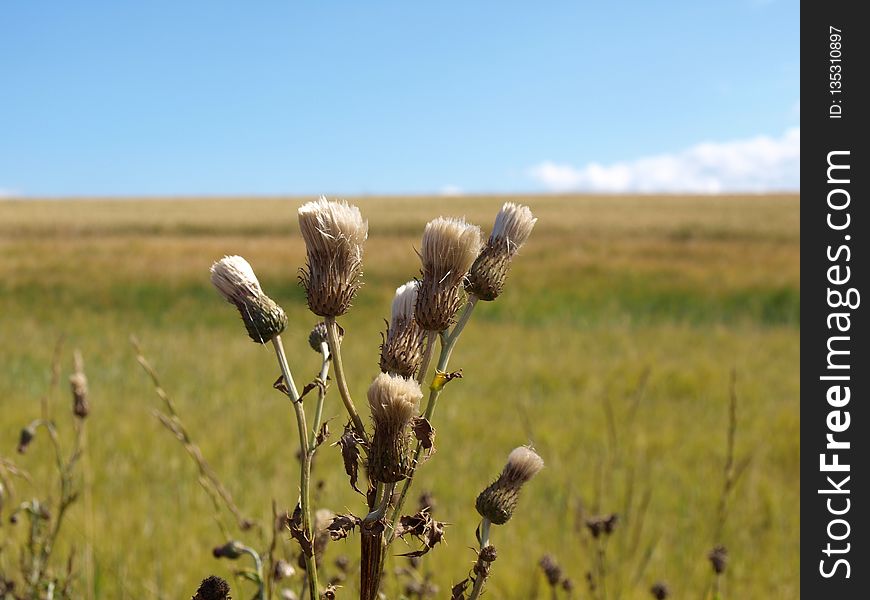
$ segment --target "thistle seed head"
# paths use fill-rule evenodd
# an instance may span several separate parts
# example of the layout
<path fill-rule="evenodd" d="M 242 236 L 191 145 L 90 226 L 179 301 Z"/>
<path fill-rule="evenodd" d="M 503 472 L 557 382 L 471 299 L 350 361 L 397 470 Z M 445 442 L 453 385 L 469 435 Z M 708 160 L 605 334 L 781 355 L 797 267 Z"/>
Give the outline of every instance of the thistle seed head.
<path fill-rule="evenodd" d="M 212 575 L 203 580 L 192 600 L 231 600 L 230 592 L 230 588 L 227 582 L 220 577 Z"/>
<path fill-rule="evenodd" d="M 298 209 L 300 229 L 307 248 L 307 265 L 300 270 L 300 279 L 305 289 L 310 310 L 320 316 L 340 316 L 347 311 L 361 283 L 363 245 L 367 237 L 368 225 L 363 219 L 358 208 L 343 201 L 330 201 L 323 197 L 318 200 L 307 203 Z"/>
<path fill-rule="evenodd" d="M 420 326 L 426 331 L 443 331 L 453 323 L 461 303 L 460 288 L 481 247 L 481 236 L 479 227 L 467 223 L 462 219 L 440 217 L 426 224 L 423 236 L 420 254 L 422 262 L 422 278 L 415 306 L 415 317 Z"/>
<path fill-rule="evenodd" d="M 228 302 L 235 305 L 239 312 L 251 339 L 257 343 L 264 344 L 283 332 L 287 323 L 287 318 L 282 308 L 264 293 L 250 264 L 242 256 L 226 256 L 213 264 L 210 270 L 212 283 Z"/>
<path fill-rule="evenodd" d="M 380 373 L 369 387 L 367 395 L 374 424 L 374 430 L 369 457 L 369 475 L 375 482 L 390 483 L 400 481 L 406 477 L 411 466 L 409 421 L 419 412 L 419 402 L 423 395 L 418 383 L 412 379 Z"/>
<path fill-rule="evenodd" d="M 391 318 L 381 346 L 380 363 L 380 368 L 382 372 L 410 378 L 414 376 L 422 361 L 425 332 L 417 323 L 414 316 L 414 312 L 419 284 L 415 279 L 401 286 L 397 289 L 392 305 Z"/>
<path fill-rule="evenodd" d="M 491 301 L 496 299 L 503 289 L 511 261 L 518 251 L 528 238 L 537 220 L 528 207 L 508 202 L 504 204 L 497 215 L 493 229 L 489 239 L 472 266 L 465 284 L 466 291 L 482 300 Z"/>
<path fill-rule="evenodd" d="M 721 545 L 717 545 L 709 552 L 708 557 L 715 574 L 720 575 L 725 572 L 728 560 L 728 552 L 725 546 Z"/>
<path fill-rule="evenodd" d="M 77 349 L 74 354 L 75 372 L 69 378 L 73 399 L 73 412 L 75 416 L 80 419 L 86 418 L 90 412 L 88 398 L 88 383 L 87 378 L 83 370 L 83 360 L 80 352 Z"/>
<path fill-rule="evenodd" d="M 498 478 L 479 495 L 476 501 L 476 508 L 480 515 L 488 519 L 491 523 L 499 525 L 506 523 L 511 517 L 517 504 L 521 487 L 543 468 L 543 460 L 529 447 L 522 446 L 513 450 L 509 455 L 507 464 Z"/>

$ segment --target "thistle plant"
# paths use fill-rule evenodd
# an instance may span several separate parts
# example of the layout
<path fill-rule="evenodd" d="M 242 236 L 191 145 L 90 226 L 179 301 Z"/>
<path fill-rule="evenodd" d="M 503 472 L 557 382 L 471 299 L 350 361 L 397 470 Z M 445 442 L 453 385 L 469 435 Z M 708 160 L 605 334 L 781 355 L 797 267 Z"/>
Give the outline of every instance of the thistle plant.
<path fill-rule="evenodd" d="M 414 515 L 401 515 L 401 509 L 424 450 L 434 451 L 435 429 L 431 422 L 438 398 L 447 382 L 462 375 L 448 372 L 449 358 L 479 299 L 494 300 L 503 289 L 508 266 L 536 222 L 528 208 L 508 203 L 501 209 L 488 244 L 482 244 L 480 229 L 462 219 L 439 217 L 427 223 L 420 248 L 421 278 L 404 283 L 396 291 L 380 349 L 379 370 L 366 392 L 372 427 L 369 432 L 356 407 L 347 382 L 341 349 L 344 332 L 336 320 L 348 311 L 361 285 L 363 248 L 369 228 L 357 207 L 321 197 L 298 208 L 299 228 L 306 247 L 306 263 L 299 271 L 309 310 L 322 319 L 308 334 L 308 345 L 324 357 L 319 377 L 300 394 L 296 387 L 281 337 L 288 324 L 284 310 L 264 293 L 249 263 L 237 255 L 223 258 L 212 266 L 212 282 L 225 299 L 237 307 L 251 339 L 261 344 L 272 342 L 282 376 L 274 385 L 290 398 L 297 422 L 302 462 L 299 503 L 286 525 L 302 550 L 310 600 L 332 597 L 344 574 L 321 588 L 317 573 L 317 559 L 325 548 L 318 533 L 327 532 L 332 539 L 342 539 L 359 527 L 361 552 L 359 588 L 361 600 L 373 600 L 378 597 L 386 550 L 396 537 L 414 537 L 423 547 L 409 555 L 418 558 L 442 541 L 445 524 L 432 519 L 426 507 Z M 349 420 L 338 445 L 352 487 L 365 495 L 367 511 L 363 518 L 346 513 L 332 517 L 327 527 L 313 526 L 310 496 L 312 457 L 329 432 L 321 424 L 330 365 Z M 496 555 L 487 540 L 490 523 L 504 523 L 513 511 L 520 488 L 543 464 L 532 450 L 522 447 L 513 452 L 501 477 L 480 496 L 478 509 L 488 511 L 481 526 L 481 569 L 488 570 Z M 440 354 L 429 385 L 429 399 L 421 415 L 422 383 L 427 379 L 435 344 L 440 338 Z M 315 387 L 318 391 L 312 424 L 307 423 L 302 400 Z M 369 481 L 365 493 L 357 488 L 360 462 Z M 256 578 L 262 583 L 264 566 L 258 562 Z M 258 593 L 268 597 L 271 589 L 261 584 Z M 282 563 L 273 561 L 270 549 L 269 559 L 273 572 Z M 477 577 L 475 581 L 478 595 L 485 577 Z M 403 486 L 397 497 L 395 487 Z"/>

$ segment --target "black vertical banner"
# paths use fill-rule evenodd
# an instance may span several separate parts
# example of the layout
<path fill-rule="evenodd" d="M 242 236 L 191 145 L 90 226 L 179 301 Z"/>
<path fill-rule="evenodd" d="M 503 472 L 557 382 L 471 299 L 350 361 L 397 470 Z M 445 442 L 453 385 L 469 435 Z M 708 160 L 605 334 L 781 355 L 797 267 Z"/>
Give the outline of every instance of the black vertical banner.
<path fill-rule="evenodd" d="M 870 25 L 858 13 L 859 2 L 815 2 L 802 4 L 801 21 L 801 263 L 802 306 L 801 327 L 801 587 L 804 598 L 845 600 L 870 598 L 870 532 L 867 527 L 870 504 L 870 416 L 868 391 L 870 365 L 867 361 L 868 332 L 863 304 L 868 269 L 865 237 L 870 236 L 870 215 L 867 210 L 870 142 L 866 114 L 870 107 L 865 79 L 870 71 Z"/>

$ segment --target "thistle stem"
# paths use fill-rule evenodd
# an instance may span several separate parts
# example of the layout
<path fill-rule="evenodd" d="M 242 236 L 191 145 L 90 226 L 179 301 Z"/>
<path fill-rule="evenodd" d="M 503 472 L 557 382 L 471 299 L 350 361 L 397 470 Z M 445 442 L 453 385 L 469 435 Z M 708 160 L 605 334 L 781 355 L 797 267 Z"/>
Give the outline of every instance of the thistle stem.
<path fill-rule="evenodd" d="M 476 573 L 476 576 L 473 588 L 468 600 L 475 600 L 479 597 L 488 574 L 488 568 L 483 573 Z M 481 551 L 489 545 L 490 520 L 484 517 L 481 522 L 480 531 L 480 549 Z M 485 563 L 487 567 L 488 567 L 489 563 Z"/>
<path fill-rule="evenodd" d="M 321 424 L 323 407 L 326 393 L 326 384 L 328 376 L 330 355 L 328 343 L 324 341 L 321 344 L 322 366 L 318 377 L 322 385 L 318 387 L 318 395 L 312 427 L 309 433 L 309 447 L 313 453 L 317 449 L 315 448 L 317 434 Z"/>
<path fill-rule="evenodd" d="M 264 577 L 262 561 L 258 553 L 250 547 L 242 546 L 241 551 L 251 556 L 254 560 L 258 581 L 258 594 L 255 596 L 256 600 L 265 600 L 264 581 Z"/>
<path fill-rule="evenodd" d="M 451 354 L 478 301 L 477 296 L 469 295 L 464 309 L 457 323 L 449 334 L 442 337 L 441 351 L 436 369 L 436 374 L 446 372 Z M 390 545 L 395 538 L 395 528 L 401 515 L 400 512 L 405 501 L 413 480 L 414 475 L 422 453 L 422 444 L 418 442 L 414 454 L 412 463 L 413 469 L 405 481 L 393 511 L 390 532 L 386 541 L 386 546 Z M 431 422 L 439 397 L 443 388 L 443 383 L 435 385 L 437 379 L 433 378 L 427 403 L 424 414 L 424 418 Z"/>
<path fill-rule="evenodd" d="M 303 406 L 294 382 L 292 376 L 280 336 L 276 335 L 272 341 L 290 399 L 294 409 L 297 422 L 302 460 L 300 483 L 300 507 L 302 514 L 302 524 L 305 537 L 313 543 L 314 537 L 311 519 L 311 509 L 309 503 L 309 495 L 311 472 L 312 449 L 308 441 L 308 431 Z M 316 564 L 313 553 L 306 552 L 304 547 L 302 553 L 306 567 L 306 576 L 311 600 L 315 600 L 319 598 Z"/>
<path fill-rule="evenodd" d="M 426 342 L 422 359 L 420 366 L 418 370 L 416 379 L 419 384 L 422 384 L 428 371 L 434 349 L 435 338 L 439 332 L 433 331 L 428 331 L 426 337 Z"/>
<path fill-rule="evenodd" d="M 325 317 L 325 324 L 327 329 L 329 345 L 329 349 L 334 363 L 334 368 L 338 389 L 346 409 L 353 423 L 359 437 L 368 445 L 368 438 L 365 428 L 352 400 L 347 384 L 345 376 L 338 337 L 338 327 L 334 317 Z"/>

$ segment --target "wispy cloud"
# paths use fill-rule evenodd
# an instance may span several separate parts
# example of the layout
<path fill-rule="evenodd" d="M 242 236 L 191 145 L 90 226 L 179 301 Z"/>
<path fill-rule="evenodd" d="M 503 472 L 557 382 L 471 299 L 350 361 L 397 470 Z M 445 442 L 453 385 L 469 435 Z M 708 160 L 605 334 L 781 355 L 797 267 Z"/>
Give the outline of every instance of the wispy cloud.
<path fill-rule="evenodd" d="M 704 142 L 677 153 L 654 155 L 633 160 L 608 164 L 590 163 L 579 167 L 546 161 L 529 168 L 527 174 L 551 191 L 646 192 L 677 192 L 710 193 L 737 191 L 756 192 L 799 189 L 800 141 L 800 127 L 787 129 L 780 137 L 761 136 L 725 142 Z"/>
<path fill-rule="evenodd" d="M 8 189 L 0 188 L 0 198 L 9 198 L 18 197 L 21 195 L 18 191 Z"/>
<path fill-rule="evenodd" d="M 445 196 L 460 196 L 464 194 L 464 190 L 460 187 L 452 184 L 449 184 L 442 187 L 439 191 L 440 195 Z"/>

